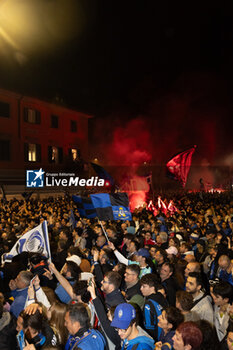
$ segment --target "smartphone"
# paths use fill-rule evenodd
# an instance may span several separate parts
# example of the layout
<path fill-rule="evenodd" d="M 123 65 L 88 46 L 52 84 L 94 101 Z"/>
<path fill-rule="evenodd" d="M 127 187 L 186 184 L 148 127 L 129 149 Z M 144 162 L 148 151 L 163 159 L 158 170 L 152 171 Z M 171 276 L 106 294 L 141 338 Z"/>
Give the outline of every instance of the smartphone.
<path fill-rule="evenodd" d="M 23 350 L 25 346 L 25 339 L 23 330 L 22 330 L 16 335 L 18 343 L 20 350 Z"/>
<path fill-rule="evenodd" d="M 34 280 L 36 279 L 37 275 L 36 275 L 31 279 L 30 284 L 31 285 L 33 285 Z"/>

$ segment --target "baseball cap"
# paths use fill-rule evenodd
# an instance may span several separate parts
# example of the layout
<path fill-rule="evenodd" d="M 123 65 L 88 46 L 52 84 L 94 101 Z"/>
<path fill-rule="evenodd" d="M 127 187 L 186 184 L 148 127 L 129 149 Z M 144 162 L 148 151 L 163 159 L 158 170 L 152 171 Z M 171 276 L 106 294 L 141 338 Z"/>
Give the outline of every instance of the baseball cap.
<path fill-rule="evenodd" d="M 126 303 L 122 303 L 117 306 L 114 313 L 114 317 L 112 323 L 111 321 L 111 326 L 114 327 L 121 329 L 127 329 L 129 326 L 131 321 L 136 318 L 136 312 L 134 308 L 131 304 Z"/>
<path fill-rule="evenodd" d="M 177 255 L 178 251 L 176 247 L 175 246 L 171 246 L 167 249 L 166 250 L 167 254 L 172 255 L 170 254 Z"/>
<path fill-rule="evenodd" d="M 81 263 L 81 258 L 80 257 L 76 255 L 73 255 L 71 256 L 67 258 L 66 257 L 66 261 L 71 261 L 78 265 L 78 267 Z"/>
<path fill-rule="evenodd" d="M 149 256 L 150 258 L 150 254 L 148 250 L 144 248 L 142 248 L 138 250 L 135 254 L 136 255 L 148 258 Z"/>
<path fill-rule="evenodd" d="M 190 238 L 192 238 L 194 240 L 199 240 L 199 235 L 194 233 L 193 232 L 190 236 Z"/>

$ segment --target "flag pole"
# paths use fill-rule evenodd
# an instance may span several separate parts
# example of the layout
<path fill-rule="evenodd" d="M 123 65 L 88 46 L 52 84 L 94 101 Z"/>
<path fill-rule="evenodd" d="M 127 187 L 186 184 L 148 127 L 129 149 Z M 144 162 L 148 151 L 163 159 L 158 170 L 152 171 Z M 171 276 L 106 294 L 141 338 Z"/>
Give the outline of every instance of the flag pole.
<path fill-rule="evenodd" d="M 98 221 L 101 226 L 102 229 L 105 236 L 107 240 L 108 242 L 109 240 L 108 236 L 103 226 L 101 221 L 100 221 L 98 217 Z"/>

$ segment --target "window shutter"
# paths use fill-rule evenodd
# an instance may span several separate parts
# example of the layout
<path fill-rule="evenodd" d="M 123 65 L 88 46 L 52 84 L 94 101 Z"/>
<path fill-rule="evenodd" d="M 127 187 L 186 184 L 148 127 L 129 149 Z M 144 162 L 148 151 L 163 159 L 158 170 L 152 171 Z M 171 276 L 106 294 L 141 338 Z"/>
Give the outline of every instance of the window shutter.
<path fill-rule="evenodd" d="M 51 163 L 52 163 L 52 146 L 48 146 L 48 162 Z"/>
<path fill-rule="evenodd" d="M 24 111 L 24 121 L 27 122 L 28 120 L 28 110 L 25 106 Z"/>
<path fill-rule="evenodd" d="M 40 144 L 36 144 L 36 160 L 37 162 L 41 162 L 41 145 Z"/>
<path fill-rule="evenodd" d="M 28 143 L 24 143 L 24 161 L 27 162 L 28 162 L 28 156 L 29 148 Z"/>
<path fill-rule="evenodd" d="M 36 109 L 36 124 L 40 124 L 41 122 L 41 115 L 40 111 L 37 111 Z"/>
<path fill-rule="evenodd" d="M 63 151 L 62 147 L 59 147 L 58 150 L 58 159 L 59 163 L 62 163 L 63 161 Z"/>

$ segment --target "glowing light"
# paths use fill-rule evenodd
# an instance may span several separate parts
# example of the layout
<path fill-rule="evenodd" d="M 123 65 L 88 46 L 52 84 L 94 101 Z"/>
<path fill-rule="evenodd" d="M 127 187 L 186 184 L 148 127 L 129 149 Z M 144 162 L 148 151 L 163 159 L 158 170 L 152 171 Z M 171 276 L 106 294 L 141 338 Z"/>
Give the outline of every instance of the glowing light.
<path fill-rule="evenodd" d="M 47 53 L 62 45 L 68 40 L 72 39 L 80 34 L 84 27 L 84 18 L 81 7 L 77 0 L 53 0 L 47 1 L 39 0 L 35 1 L 27 0 L 10 0 L 6 0 L 0 4 L 0 54 L 4 56 L 9 56 L 13 50 L 13 55 L 19 63 L 24 62 L 25 58 L 34 54 L 38 55 Z"/>

